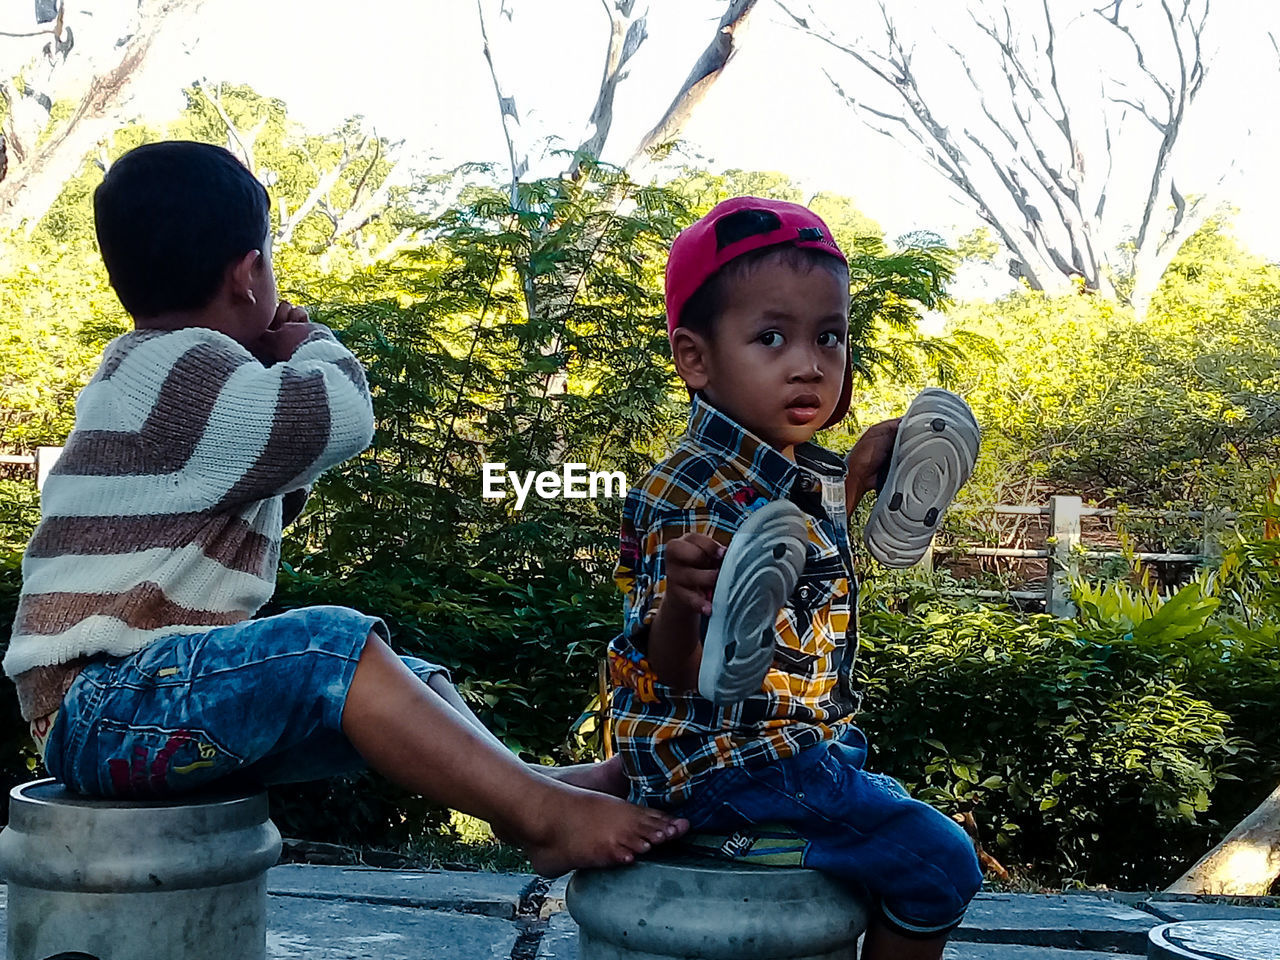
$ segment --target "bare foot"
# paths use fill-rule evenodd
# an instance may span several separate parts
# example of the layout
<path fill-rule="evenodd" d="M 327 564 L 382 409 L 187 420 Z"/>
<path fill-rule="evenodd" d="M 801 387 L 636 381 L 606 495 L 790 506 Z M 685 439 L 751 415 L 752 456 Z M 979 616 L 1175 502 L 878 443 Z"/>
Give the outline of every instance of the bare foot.
<path fill-rule="evenodd" d="M 557 767 L 541 766 L 534 766 L 535 771 L 552 779 L 588 790 L 623 798 L 627 796 L 629 788 L 629 782 L 623 770 L 620 755 L 615 755 L 607 760 L 597 763 L 588 763 Z"/>
<path fill-rule="evenodd" d="M 688 820 L 674 818 L 663 812 L 630 804 L 613 796 L 568 785 L 559 785 L 530 805 L 527 829 L 511 831 L 528 856 L 535 870 L 543 876 L 556 877 L 578 867 L 608 867 L 632 863 L 637 856 L 649 852 L 654 846 L 672 840 L 688 831 Z"/>

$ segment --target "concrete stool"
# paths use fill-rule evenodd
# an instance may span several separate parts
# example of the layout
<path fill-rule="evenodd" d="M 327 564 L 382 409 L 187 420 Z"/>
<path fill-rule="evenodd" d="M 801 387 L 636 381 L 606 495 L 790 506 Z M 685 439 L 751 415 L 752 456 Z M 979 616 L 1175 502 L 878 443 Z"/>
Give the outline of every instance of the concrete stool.
<path fill-rule="evenodd" d="M 1147 957 L 1161 960 L 1275 960 L 1280 957 L 1280 922 L 1270 920 L 1248 919 L 1239 920 L 1220 919 L 1214 920 L 1185 921 L 1158 926 L 1150 931 Z"/>
<path fill-rule="evenodd" d="M 72 793 L 51 778 L 21 785 L 11 790 L 9 826 L 0 833 L 0 872 L 8 885 L 7 947 L 9 960 L 43 960 L 59 954 L 84 955 L 96 960 L 264 960 L 266 952 L 266 870 L 276 863 L 281 847 L 280 834 L 269 819 L 265 792 L 222 792 L 151 802 L 92 799 Z"/>
<path fill-rule="evenodd" d="M 567 890 L 568 911 L 579 926 L 579 960 L 656 960 L 669 957 L 724 960 L 848 960 L 867 924 L 866 906 L 844 886 L 817 871 L 795 867 L 761 866 L 697 856 L 676 855 L 642 860 L 629 867 L 604 870 L 578 870 L 572 877 Z"/>

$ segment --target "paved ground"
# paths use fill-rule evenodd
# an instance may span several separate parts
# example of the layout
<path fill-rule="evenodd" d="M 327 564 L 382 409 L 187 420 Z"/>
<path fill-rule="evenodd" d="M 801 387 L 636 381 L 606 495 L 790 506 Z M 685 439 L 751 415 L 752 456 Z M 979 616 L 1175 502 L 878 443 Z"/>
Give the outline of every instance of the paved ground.
<path fill-rule="evenodd" d="M 323 960 L 578 960 L 575 926 L 564 908 L 564 880 L 549 884 L 532 876 L 289 864 L 269 870 L 268 957 Z M 977 898 L 947 952 L 948 960 L 1117 960 L 1145 956 L 1147 930 L 1165 922 L 1208 918 L 1280 919 L 1280 906 L 1275 899 L 1175 898 L 1134 894 L 1076 894 L 1049 896 L 984 893 Z"/>

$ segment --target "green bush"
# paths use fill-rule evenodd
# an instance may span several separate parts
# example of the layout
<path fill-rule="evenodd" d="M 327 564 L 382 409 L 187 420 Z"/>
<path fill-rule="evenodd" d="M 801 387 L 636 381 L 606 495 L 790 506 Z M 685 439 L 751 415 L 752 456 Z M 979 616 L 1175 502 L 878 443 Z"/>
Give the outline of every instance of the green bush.
<path fill-rule="evenodd" d="M 1049 492 L 1082 493 L 1093 501 L 1142 506 L 1182 505 L 1242 508 L 1273 475 L 1280 444 L 1280 268 L 1244 250 L 1222 219 L 1212 219 L 1185 243 L 1169 269 L 1145 319 L 1114 302 L 1089 296 L 1054 297 L 1024 290 L 990 303 L 970 302 L 952 311 L 950 326 L 987 336 L 1002 349 L 998 359 L 976 356 L 959 383 L 984 428 L 984 451 L 969 496 L 980 502 L 1025 502 L 1013 498 Z"/>
<path fill-rule="evenodd" d="M 28 725 L 22 721 L 14 685 L 6 680 L 0 686 L 0 786 L 6 798 L 11 787 L 31 779 L 38 771 L 43 775 L 38 765 L 38 758 L 28 732 Z M 16 611 L 21 581 L 18 555 L 0 555 L 0 651 L 6 650 L 9 633 Z M 7 823 L 8 807 L 7 801 L 0 812 L 0 822 Z"/>
<path fill-rule="evenodd" d="M 876 766 L 902 779 L 920 797 L 951 813 L 970 810 L 1009 863 L 1027 866 L 1039 877 L 1142 889 L 1170 883 L 1273 788 L 1280 777 L 1280 747 L 1274 742 L 1274 705 L 1280 698 L 1280 629 L 1271 606 L 1244 603 L 1244 596 L 1262 597 L 1280 583 L 1273 541 L 1244 541 L 1225 557 L 1221 567 L 1166 598 L 1125 584 L 1077 588 L 1080 617 L 1070 622 L 1042 615 L 1026 616 L 974 603 L 916 599 L 911 613 L 900 612 L 888 586 L 866 585 L 861 623 L 861 667 L 867 696 L 860 722 L 872 741 Z"/>

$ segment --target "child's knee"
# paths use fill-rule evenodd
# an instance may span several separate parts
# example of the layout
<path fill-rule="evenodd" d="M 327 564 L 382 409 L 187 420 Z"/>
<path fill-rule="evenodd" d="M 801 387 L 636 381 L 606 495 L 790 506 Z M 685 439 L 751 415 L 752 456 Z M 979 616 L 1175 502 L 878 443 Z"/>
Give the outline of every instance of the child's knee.
<path fill-rule="evenodd" d="M 382 637 L 379 633 L 377 629 L 370 629 L 366 637 L 361 651 L 361 655 L 375 649 L 381 652 L 380 648 L 385 647 L 387 652 L 391 653 L 391 648 Z"/>
<path fill-rule="evenodd" d="M 437 693 L 443 696 L 449 694 L 456 693 L 456 690 L 445 674 L 440 671 L 436 671 L 430 673 L 426 679 L 427 686 Z"/>
<path fill-rule="evenodd" d="M 934 835 L 937 846 L 934 860 L 945 870 L 955 888 L 957 895 L 966 903 L 978 892 L 982 883 L 981 868 L 973 840 L 957 822 L 935 810 L 937 827 Z"/>

